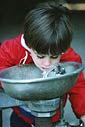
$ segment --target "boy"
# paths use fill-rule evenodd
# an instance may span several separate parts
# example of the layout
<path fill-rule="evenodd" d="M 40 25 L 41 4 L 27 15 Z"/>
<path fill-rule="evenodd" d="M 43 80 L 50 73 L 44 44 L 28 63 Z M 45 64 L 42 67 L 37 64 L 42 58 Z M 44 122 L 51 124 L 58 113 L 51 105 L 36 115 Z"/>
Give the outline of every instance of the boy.
<path fill-rule="evenodd" d="M 82 61 L 79 55 L 71 48 L 72 34 L 72 28 L 70 20 L 69 11 L 67 8 L 60 4 L 56 4 L 55 2 L 49 2 L 47 3 L 43 3 L 34 9 L 29 12 L 25 19 L 24 28 L 24 33 L 13 39 L 4 41 L 1 46 L 0 49 L 0 70 L 16 65 L 21 64 L 28 64 L 32 62 L 43 71 L 47 69 L 52 65 L 56 63 L 68 61 L 82 62 Z M 64 96 L 64 104 L 65 106 L 66 98 L 69 93 L 69 97 L 73 110 L 78 118 L 82 119 L 85 125 L 85 81 L 83 73 L 81 72 L 76 83 L 73 88 L 68 91 Z M 13 107 L 13 112 L 11 116 L 11 120 L 10 125 L 12 127 L 31 127 L 31 124 L 35 123 L 34 122 L 34 116 L 32 116 L 30 112 L 28 112 L 25 106 L 23 107 Z M 60 110 L 56 111 L 56 115 L 52 117 L 52 122 L 55 122 L 59 120 L 59 111 Z"/>

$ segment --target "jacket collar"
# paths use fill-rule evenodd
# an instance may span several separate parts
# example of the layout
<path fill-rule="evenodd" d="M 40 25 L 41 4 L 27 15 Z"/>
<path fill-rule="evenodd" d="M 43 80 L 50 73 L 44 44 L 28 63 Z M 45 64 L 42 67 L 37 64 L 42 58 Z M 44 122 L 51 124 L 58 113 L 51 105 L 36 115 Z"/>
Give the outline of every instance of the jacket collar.
<path fill-rule="evenodd" d="M 22 33 L 21 39 L 21 43 L 22 47 L 23 47 L 30 52 L 30 48 L 26 45 L 23 35 L 24 36 Z"/>

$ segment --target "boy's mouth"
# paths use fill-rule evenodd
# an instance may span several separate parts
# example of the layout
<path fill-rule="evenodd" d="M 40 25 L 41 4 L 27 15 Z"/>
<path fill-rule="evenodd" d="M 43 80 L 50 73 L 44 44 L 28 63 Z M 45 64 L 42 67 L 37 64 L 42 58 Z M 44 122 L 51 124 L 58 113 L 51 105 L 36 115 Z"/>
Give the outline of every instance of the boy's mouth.
<path fill-rule="evenodd" d="M 46 70 L 50 68 L 51 67 L 40 67 L 44 70 Z"/>

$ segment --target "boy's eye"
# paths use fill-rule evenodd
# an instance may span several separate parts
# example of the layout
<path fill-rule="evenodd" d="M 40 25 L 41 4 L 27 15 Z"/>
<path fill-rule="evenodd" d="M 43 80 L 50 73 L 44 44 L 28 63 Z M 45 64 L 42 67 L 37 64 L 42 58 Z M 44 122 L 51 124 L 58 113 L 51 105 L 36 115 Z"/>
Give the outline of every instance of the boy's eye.
<path fill-rule="evenodd" d="M 55 59 L 59 58 L 57 57 L 59 56 L 50 56 L 50 58 Z"/>
<path fill-rule="evenodd" d="M 40 59 L 42 59 L 46 56 L 37 55 L 37 57 Z"/>
<path fill-rule="evenodd" d="M 42 55 L 38 55 L 36 56 L 40 59 L 42 59 L 46 56 Z M 57 59 L 59 57 L 57 56 L 50 56 L 51 59 Z"/>

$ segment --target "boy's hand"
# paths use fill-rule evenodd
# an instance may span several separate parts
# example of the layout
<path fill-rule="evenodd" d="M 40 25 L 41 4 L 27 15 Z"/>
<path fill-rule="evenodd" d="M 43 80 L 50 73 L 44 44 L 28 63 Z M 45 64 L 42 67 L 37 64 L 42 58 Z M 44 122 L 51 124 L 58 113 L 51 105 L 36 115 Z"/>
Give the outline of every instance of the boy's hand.
<path fill-rule="evenodd" d="M 85 115 L 81 116 L 80 118 L 84 124 L 84 127 L 85 127 Z"/>

